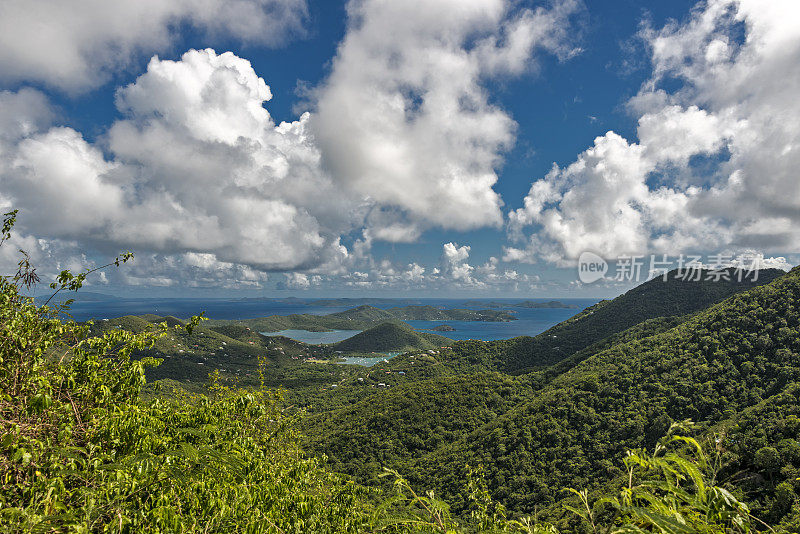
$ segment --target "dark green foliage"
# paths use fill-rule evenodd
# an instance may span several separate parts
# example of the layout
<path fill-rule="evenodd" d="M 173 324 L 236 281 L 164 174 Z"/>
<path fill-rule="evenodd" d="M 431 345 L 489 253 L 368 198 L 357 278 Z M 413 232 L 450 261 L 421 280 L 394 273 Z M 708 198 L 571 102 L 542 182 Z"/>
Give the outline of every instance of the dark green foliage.
<path fill-rule="evenodd" d="M 330 394 L 316 399 L 314 412 L 324 412 L 310 419 L 308 425 L 314 449 L 328 454 L 337 469 L 366 481 L 384 466 L 411 473 L 405 466 L 422 455 L 449 444 L 490 422 L 525 401 L 532 399 L 536 390 L 576 363 L 565 362 L 561 371 L 557 366 L 544 372 L 514 378 L 490 372 L 474 373 L 475 369 L 489 370 L 492 365 L 477 358 L 487 352 L 476 350 L 485 346 L 480 342 L 462 342 L 454 346 L 455 359 L 449 350 L 438 350 L 435 354 L 419 353 L 405 354 L 360 374 L 366 382 L 358 382 L 351 378 Z M 577 362 L 594 353 L 614 345 L 667 330 L 682 322 L 678 319 L 667 318 L 650 320 L 575 355 Z M 668 418 L 659 425 L 651 425 L 650 432 L 653 440 L 661 436 L 673 422 Z M 391 388 L 387 391 L 364 389 L 364 385 L 373 387 L 381 381 Z M 463 366 L 443 365 L 436 360 L 444 356 Z M 388 425 L 373 425 L 373 415 L 393 422 Z M 410 447 L 410 443 L 424 443 L 426 446 Z"/>
<path fill-rule="evenodd" d="M 541 387 L 552 379 L 564 373 L 588 357 L 619 344 L 623 344 L 632 341 L 644 339 L 669 330 L 690 319 L 691 315 L 670 317 L 660 317 L 646 320 L 628 329 L 610 336 L 602 340 L 576 352 L 555 364 L 537 372 L 521 376 L 526 376 Z"/>
<path fill-rule="evenodd" d="M 390 467 L 405 472 L 403 466 L 412 459 L 443 447 L 493 419 L 531 396 L 531 390 L 521 385 L 517 380 L 497 374 L 481 374 L 420 381 L 397 385 L 386 391 L 372 388 L 372 394 L 355 403 L 337 410 L 311 416 L 306 423 L 312 449 L 327 454 L 335 470 L 355 475 L 361 481 L 367 482 L 381 472 L 382 467 Z M 379 372 L 373 380 L 388 380 L 385 374 Z"/>
<path fill-rule="evenodd" d="M 720 445 L 724 466 L 718 476 L 723 481 L 739 489 L 750 503 L 755 514 L 770 523 L 781 526 L 793 532 L 800 532 L 800 419 L 800 384 L 794 384 L 784 391 L 745 411 L 714 429 L 715 434 L 722 438 Z"/>

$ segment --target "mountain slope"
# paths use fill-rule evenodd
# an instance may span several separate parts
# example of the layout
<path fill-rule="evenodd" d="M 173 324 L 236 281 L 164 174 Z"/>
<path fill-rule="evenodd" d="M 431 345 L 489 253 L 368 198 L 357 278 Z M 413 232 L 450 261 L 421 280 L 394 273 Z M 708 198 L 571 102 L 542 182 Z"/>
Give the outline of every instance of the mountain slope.
<path fill-rule="evenodd" d="M 407 463 L 418 457 L 473 431 L 533 397 L 549 381 L 574 365 L 566 361 L 539 373 L 515 377 L 484 371 L 469 372 L 474 369 L 490 368 L 472 359 L 462 372 L 452 366 L 445 367 L 436 360 L 447 349 L 430 354 L 404 354 L 394 358 L 365 377 L 367 381 L 376 376 L 391 388 L 360 396 L 353 396 L 353 387 L 342 387 L 314 403 L 318 413 L 307 421 L 307 427 L 312 449 L 327 456 L 337 470 L 356 477 L 360 482 L 368 482 L 378 475 L 384 466 L 407 472 L 414 470 Z M 674 318 L 660 318 L 647 321 L 579 352 L 574 357 L 582 359 L 589 355 L 614 345 L 657 334 L 675 327 L 681 320 Z M 475 341 L 457 344 L 467 354 L 467 348 L 481 345 Z M 389 425 L 380 423 L 387 417 L 396 423 Z M 415 402 L 406 402 L 405 398 L 413 398 Z M 447 408 L 457 404 L 457 410 Z"/>
<path fill-rule="evenodd" d="M 334 345 L 335 350 L 345 352 L 401 352 L 413 350 L 425 350 L 445 346 L 453 341 L 448 338 L 429 333 L 416 332 L 403 323 L 391 322 L 386 322 L 373 327 Z"/>
<path fill-rule="evenodd" d="M 723 467 L 718 478 L 734 485 L 745 495 L 755 515 L 777 527 L 777 531 L 800 532 L 800 410 L 800 384 L 792 384 L 782 392 L 767 399 L 763 402 L 738 414 L 731 419 L 707 432 L 708 441 L 714 442 L 721 436 L 725 437 L 722 452 Z"/>
<path fill-rule="evenodd" d="M 649 445 L 665 431 L 671 421 L 690 418 L 696 421 L 721 422 L 800 381 L 800 268 L 765 286 L 737 295 L 696 315 L 691 319 L 663 333 L 614 346 L 588 358 L 545 386 L 533 400 L 520 406 L 456 442 L 418 460 L 418 477 L 430 482 L 441 481 L 440 487 L 452 495 L 457 494 L 456 478 L 463 475 L 462 466 L 483 464 L 493 493 L 514 511 L 529 513 L 557 499 L 555 488 L 600 484 L 621 474 L 616 465 L 624 450 Z"/>
<path fill-rule="evenodd" d="M 325 418 L 337 431 L 326 434 L 325 438 L 315 441 L 315 449 L 328 455 L 345 471 L 366 480 L 375 475 L 367 466 L 376 466 L 381 458 L 390 467 L 402 469 L 420 451 L 407 447 L 407 443 L 423 442 L 427 443 L 443 434 L 435 430 L 419 435 L 418 429 L 438 428 L 430 422 L 436 417 L 437 403 L 408 405 L 400 402 L 392 412 L 398 425 L 390 427 L 371 426 L 369 438 L 379 445 L 360 447 L 360 455 L 349 452 L 352 439 L 363 431 L 362 422 L 371 420 L 370 407 L 372 403 L 383 403 L 382 398 L 402 395 L 405 387 L 418 386 L 399 386 L 373 396 L 370 401 L 344 412 L 327 412 Z M 404 381 L 441 385 L 441 396 L 435 397 L 438 402 L 444 402 L 459 389 L 456 385 L 462 381 L 464 375 L 472 376 L 476 373 L 486 373 L 501 368 L 508 352 L 518 346 L 519 340 L 506 340 L 497 342 L 463 341 L 451 343 L 451 348 L 440 350 L 433 356 L 421 356 L 401 355 L 391 360 L 386 367 L 394 372 L 404 371 Z M 618 345 L 641 340 L 666 332 L 691 319 L 693 314 L 647 319 L 627 329 L 612 334 L 535 373 L 524 375 L 519 383 L 520 390 L 536 392 L 587 358 Z M 643 315 L 669 311 L 693 309 L 697 300 L 702 301 L 702 285 L 693 284 L 685 288 L 684 303 L 670 308 L 663 308 L 663 301 L 653 304 L 657 312 L 644 311 Z M 514 405 L 503 404 L 503 409 L 494 408 L 493 417 L 501 416 Z M 480 412 L 464 418 L 473 423 L 483 421 Z M 398 428 L 403 428 L 404 439 L 397 439 Z M 464 426 L 460 429 L 466 433 L 477 429 Z M 553 339 L 548 336 L 541 340 L 543 344 Z M 335 394 L 343 396 L 345 389 L 341 389 Z M 445 384 L 454 384 L 450 392 Z M 327 398 L 325 404 L 336 405 Z M 616 305 L 626 304 L 624 300 Z M 552 330 L 560 331 L 558 326 Z"/>

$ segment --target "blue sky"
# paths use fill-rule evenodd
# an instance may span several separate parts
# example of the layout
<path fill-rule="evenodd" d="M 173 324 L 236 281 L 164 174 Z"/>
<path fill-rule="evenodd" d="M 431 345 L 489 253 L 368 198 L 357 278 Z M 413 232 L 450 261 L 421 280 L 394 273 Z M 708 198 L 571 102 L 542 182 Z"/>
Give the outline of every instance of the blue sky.
<path fill-rule="evenodd" d="M 135 4 L 81 0 L 67 9 L 46 0 L 12 1 L 0 11 L 0 205 L 21 210 L 15 241 L 0 251 L 0 268 L 12 270 L 19 247 L 30 253 L 45 278 L 63 268 L 90 267 L 124 249 L 137 252 L 136 262 L 95 280 L 93 290 L 117 294 L 222 295 L 340 295 L 611 296 L 636 283 L 630 279 L 577 283 L 577 261 L 588 250 L 610 261 L 610 279 L 623 257 L 696 256 L 709 265 L 750 261 L 785 268 L 799 261 L 800 185 L 795 171 L 800 160 L 800 104 L 800 18 L 793 0 L 774 1 L 767 10 L 757 0 L 503 2 L 499 0 L 352 1 L 252 0 L 173 3 L 155 0 Z"/>

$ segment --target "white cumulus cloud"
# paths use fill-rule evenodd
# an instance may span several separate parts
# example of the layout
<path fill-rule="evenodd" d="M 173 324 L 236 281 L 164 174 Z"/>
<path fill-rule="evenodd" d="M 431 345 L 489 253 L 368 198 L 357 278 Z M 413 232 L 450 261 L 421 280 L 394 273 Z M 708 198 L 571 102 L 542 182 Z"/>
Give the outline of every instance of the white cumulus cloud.
<path fill-rule="evenodd" d="M 450 242 L 443 245 L 443 250 L 440 265 L 440 276 L 452 279 L 452 280 L 465 285 L 475 285 L 480 283 L 471 276 L 475 268 L 468 263 L 471 247 L 466 245 L 462 246 Z"/>
<path fill-rule="evenodd" d="M 329 78 L 315 93 L 317 110 L 310 121 L 328 168 L 341 183 L 390 211 L 375 217 L 375 236 L 386 240 L 407 241 L 415 238 L 424 227 L 436 226 L 463 230 L 502 223 L 501 198 L 493 189 L 503 154 L 514 142 L 516 124 L 508 114 L 491 102 L 483 81 L 498 74 L 518 74 L 533 67 L 535 51 L 546 50 L 567 58 L 573 50 L 568 37 L 569 17 L 580 8 L 574 0 L 557 1 L 551 10 L 513 9 L 512 4 L 501 0 L 412 0 L 397 2 L 354 0 L 348 4 L 349 21 L 347 34 L 340 46 Z"/>
<path fill-rule="evenodd" d="M 146 73 L 118 92 L 118 106 L 126 116 L 112 125 L 106 140 L 111 159 L 69 127 L 48 127 L 34 115 L 18 114 L 16 124 L 31 124 L 27 136 L 2 143 L 5 164 L 0 177 L 5 202 L 24 209 L 19 222 L 32 234 L 48 238 L 77 239 L 99 248 L 110 245 L 162 253 L 209 253 L 222 262 L 233 262 L 265 270 L 308 268 L 334 260 L 346 252 L 339 244 L 339 234 L 349 230 L 354 220 L 358 222 L 357 205 L 348 197 L 343 196 L 319 166 L 320 154 L 307 133 L 307 114 L 295 122 L 275 124 L 262 104 L 272 96 L 266 83 L 256 75 L 248 62 L 230 53 L 218 54 L 211 50 L 191 51 L 175 62 L 153 58 Z M 19 93 L 12 102 L 7 93 L 0 102 L 0 120 L 7 115 L 5 101 L 12 105 L 32 96 Z"/>
<path fill-rule="evenodd" d="M 85 90 L 104 83 L 113 73 L 128 66 L 136 55 L 168 50 L 182 24 L 194 26 L 208 35 L 225 35 L 242 41 L 273 45 L 281 44 L 288 36 L 302 31 L 307 12 L 306 0 L 75 0 L 68 2 L 57 0 L 4 0 L 0 5 L 0 80 L 8 82 L 37 81 L 72 92 Z"/>

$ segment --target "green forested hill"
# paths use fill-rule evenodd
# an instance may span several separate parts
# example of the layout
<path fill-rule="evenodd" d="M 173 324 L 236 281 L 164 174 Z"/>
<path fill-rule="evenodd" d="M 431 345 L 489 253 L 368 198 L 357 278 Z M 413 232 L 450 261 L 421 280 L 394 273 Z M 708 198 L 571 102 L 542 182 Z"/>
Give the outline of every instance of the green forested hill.
<path fill-rule="evenodd" d="M 362 482 L 373 482 L 384 466 L 399 468 L 407 463 L 409 459 L 437 450 L 504 413 L 530 396 L 532 391 L 517 379 L 494 373 L 438 378 L 399 385 L 387 390 L 379 390 L 363 399 L 342 409 L 311 416 L 305 423 L 311 449 L 327 455 L 334 470 L 354 475 Z"/>
<path fill-rule="evenodd" d="M 469 348 L 479 346 L 481 342 L 462 342 L 457 345 L 466 366 L 461 368 L 436 362 L 446 350 L 438 350 L 435 354 L 411 353 L 399 356 L 376 368 L 378 379 L 393 388 L 368 394 L 361 388 L 344 387 L 318 398 L 307 426 L 311 448 L 328 456 L 336 469 L 355 476 L 362 482 L 372 480 L 386 466 L 413 471 L 409 463 L 423 453 L 430 452 L 476 430 L 534 396 L 544 385 L 574 365 L 574 361 L 565 361 L 543 371 L 515 377 L 488 371 L 492 366 L 469 358 Z M 616 344 L 650 336 L 671 329 L 682 321 L 675 318 L 665 318 L 646 321 L 574 355 L 577 361 Z M 387 413 L 394 424 L 381 424 Z M 458 415 L 454 416 L 450 405 L 456 405 Z M 413 398 L 415 402 L 406 402 L 405 397 Z"/>
<path fill-rule="evenodd" d="M 736 295 L 672 329 L 650 337 L 623 343 L 591 356 L 542 388 L 536 397 L 456 442 L 418 460 L 414 468 L 421 480 L 442 481 L 441 487 L 455 494 L 455 480 L 463 474 L 462 465 L 485 465 L 492 492 L 514 510 L 529 511 L 556 500 L 563 485 L 591 486 L 619 475 L 617 460 L 626 449 L 651 445 L 672 420 L 690 419 L 720 423 L 774 395 L 780 395 L 800 379 L 800 268 L 796 270 L 766 286 Z"/>
<path fill-rule="evenodd" d="M 244 384 L 254 384 L 257 378 L 256 370 L 260 360 L 269 370 L 265 378 L 272 387 L 298 383 L 291 372 L 287 372 L 287 367 L 298 367 L 299 363 L 292 359 L 319 355 L 320 348 L 306 345 L 285 337 L 270 337 L 262 335 L 245 326 L 232 324 L 210 327 L 199 326 L 190 333 L 182 329 L 173 329 L 166 335 L 157 339 L 152 347 L 137 350 L 134 354 L 137 358 L 152 357 L 164 359 L 160 366 L 147 368 L 147 376 L 150 381 L 167 379 L 200 385 L 207 384 L 210 372 L 219 371 L 223 379 L 235 381 Z M 174 318 L 148 314 L 141 316 L 128 316 L 96 322 L 90 329 L 91 335 L 101 335 L 106 332 L 118 330 L 139 333 L 156 331 L 158 324 L 166 323 L 173 328 L 184 323 Z M 330 376 L 313 378 L 320 373 L 298 370 L 293 374 L 307 378 L 307 385 L 330 382 Z"/>
<path fill-rule="evenodd" d="M 450 344 L 453 341 L 448 338 L 434 334 L 414 331 L 404 323 L 386 322 L 373 327 L 333 345 L 334 350 L 345 352 L 401 352 L 415 350 L 436 348 Z"/>
<path fill-rule="evenodd" d="M 208 323 L 213 327 L 235 325 L 242 327 L 247 327 L 259 332 L 274 332 L 289 329 L 298 329 L 312 331 L 343 330 L 362 330 L 368 328 L 376 323 L 396 319 L 394 315 L 384 310 L 367 305 L 363 305 L 344 311 L 323 315 L 305 314 L 275 315 L 259 318 L 236 320 L 212 320 Z"/>
<path fill-rule="evenodd" d="M 329 314 L 323 317 L 340 319 L 350 321 L 355 321 L 360 323 L 365 322 L 371 323 L 373 322 L 393 320 L 397 318 L 391 313 L 382 309 L 368 305 L 363 305 L 343 311 Z"/>
<path fill-rule="evenodd" d="M 752 505 L 753 513 L 768 523 L 791 532 L 800 532 L 800 439 L 800 384 L 795 383 L 756 406 L 747 409 L 712 429 L 707 434 L 715 442 L 720 439 L 721 469 L 718 478 L 737 487 Z"/>
<path fill-rule="evenodd" d="M 270 337 L 261 334 L 247 327 L 240 325 L 224 325 L 209 328 L 208 329 L 233 339 L 244 343 L 264 345 L 269 343 Z"/>
<path fill-rule="evenodd" d="M 211 327 L 231 325 L 245 326 L 259 332 L 274 332 L 291 329 L 314 331 L 345 330 L 361 330 L 367 328 L 373 324 L 375 319 L 371 318 L 362 319 L 357 316 L 347 316 L 343 317 L 330 315 L 295 314 L 283 316 L 275 315 L 259 318 L 235 320 L 216 320 L 212 319 L 209 323 Z M 381 320 L 388 320 L 388 317 Z"/>

